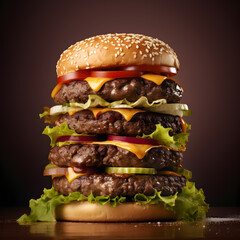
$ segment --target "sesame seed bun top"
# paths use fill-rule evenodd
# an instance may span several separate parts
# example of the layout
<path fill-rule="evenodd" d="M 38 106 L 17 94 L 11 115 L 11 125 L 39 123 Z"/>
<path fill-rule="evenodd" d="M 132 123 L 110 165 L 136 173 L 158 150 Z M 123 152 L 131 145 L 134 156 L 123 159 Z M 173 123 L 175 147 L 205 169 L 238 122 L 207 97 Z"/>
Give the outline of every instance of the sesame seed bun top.
<path fill-rule="evenodd" d="M 101 35 L 89 38 L 76 43 L 62 53 L 56 67 L 58 77 L 68 73 L 80 70 L 99 68 L 107 68 L 124 66 L 145 65 L 161 65 L 173 67 L 179 69 L 179 62 L 176 54 L 171 47 L 162 41 L 155 38 L 150 37 L 138 34 L 130 34 L 122 33 L 120 34 L 111 34 Z"/>

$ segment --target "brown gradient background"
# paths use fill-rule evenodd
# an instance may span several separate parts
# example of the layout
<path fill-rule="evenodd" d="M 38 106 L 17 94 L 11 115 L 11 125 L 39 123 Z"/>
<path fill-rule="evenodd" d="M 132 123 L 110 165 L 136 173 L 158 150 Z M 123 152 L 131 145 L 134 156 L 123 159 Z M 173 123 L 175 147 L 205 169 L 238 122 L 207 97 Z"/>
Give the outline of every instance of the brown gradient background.
<path fill-rule="evenodd" d="M 239 29 L 238 6 L 234 1 L 128 1 L 121 1 L 9 1 L 1 2 L 1 93 L 1 172 L 0 176 L 1 184 L 1 206 L 20 206 L 27 205 L 30 198 L 39 198 L 43 188 L 52 186 L 50 178 L 41 176 L 44 166 L 48 163 L 49 139 L 41 134 L 45 126 L 38 116 L 44 105 L 52 106 L 54 103 L 50 96 L 51 91 L 56 83 L 55 65 L 62 51 L 75 42 L 94 35 L 106 33 L 125 32 L 140 33 L 156 37 L 168 43 L 177 53 L 181 63 L 181 67 L 177 79 L 184 88 L 184 94 L 183 103 L 187 103 L 193 112 L 193 116 L 185 119 L 193 125 L 184 161 L 183 166 L 191 170 L 198 187 L 203 187 L 208 201 L 213 206 L 240 206 L 240 192 L 239 123 L 240 118 L 239 109 L 239 91 L 240 87 L 239 74 Z"/>

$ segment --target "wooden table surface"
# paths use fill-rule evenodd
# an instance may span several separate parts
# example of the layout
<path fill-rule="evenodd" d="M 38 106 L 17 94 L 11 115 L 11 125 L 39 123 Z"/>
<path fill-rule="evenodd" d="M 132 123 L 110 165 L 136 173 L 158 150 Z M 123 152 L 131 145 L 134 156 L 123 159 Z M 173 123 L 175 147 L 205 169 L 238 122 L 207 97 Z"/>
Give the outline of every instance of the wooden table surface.
<path fill-rule="evenodd" d="M 68 222 L 55 222 L 57 223 L 41 222 L 24 225 L 20 225 L 15 221 L 22 213 L 26 212 L 26 209 L 14 208 L 9 209 L 0 209 L 0 239 L 52 239 L 172 239 L 176 238 L 181 239 L 196 239 L 200 238 L 213 239 L 240 239 L 240 208 L 211 208 L 207 218 L 202 221 L 192 222 L 175 221 L 175 222 L 138 222 L 128 223 L 90 223 Z"/>

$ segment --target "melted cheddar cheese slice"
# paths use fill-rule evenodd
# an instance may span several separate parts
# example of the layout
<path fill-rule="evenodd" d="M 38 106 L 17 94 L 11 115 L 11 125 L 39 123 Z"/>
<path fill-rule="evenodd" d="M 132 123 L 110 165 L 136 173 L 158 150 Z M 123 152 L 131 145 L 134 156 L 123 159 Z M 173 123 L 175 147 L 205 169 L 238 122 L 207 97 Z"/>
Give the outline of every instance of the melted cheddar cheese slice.
<path fill-rule="evenodd" d="M 104 84 L 109 81 L 113 80 L 115 78 L 100 78 L 92 77 L 88 77 L 83 80 L 87 81 L 89 85 L 92 89 L 92 90 L 97 91 L 99 91 Z"/>
<path fill-rule="evenodd" d="M 70 184 L 74 179 L 76 179 L 78 177 L 85 175 L 88 175 L 85 173 L 75 173 L 72 167 L 68 167 L 68 174 L 65 175 L 65 176 L 68 180 Z"/>
<path fill-rule="evenodd" d="M 119 112 L 125 119 L 126 121 L 130 121 L 135 114 L 139 112 L 145 112 L 144 110 L 136 109 L 132 109 L 114 108 L 88 108 L 88 110 L 92 111 L 96 120 L 101 114 L 102 114 L 109 111 Z M 81 110 L 71 110 L 67 112 L 70 116 L 79 111 L 83 111 Z"/>
<path fill-rule="evenodd" d="M 130 121 L 135 114 L 139 112 L 145 112 L 144 110 L 136 109 L 119 109 L 115 108 L 117 109 L 111 108 L 89 108 L 93 113 L 96 119 L 98 118 L 98 116 L 106 112 L 111 111 L 118 112 L 124 117 L 126 121 Z"/>
<path fill-rule="evenodd" d="M 106 141 L 102 142 L 93 142 L 88 144 L 96 144 L 113 145 L 121 148 L 131 152 L 135 154 L 139 159 L 142 159 L 151 148 L 156 147 L 156 146 L 141 144 L 135 144 L 126 142 L 118 141 Z"/>

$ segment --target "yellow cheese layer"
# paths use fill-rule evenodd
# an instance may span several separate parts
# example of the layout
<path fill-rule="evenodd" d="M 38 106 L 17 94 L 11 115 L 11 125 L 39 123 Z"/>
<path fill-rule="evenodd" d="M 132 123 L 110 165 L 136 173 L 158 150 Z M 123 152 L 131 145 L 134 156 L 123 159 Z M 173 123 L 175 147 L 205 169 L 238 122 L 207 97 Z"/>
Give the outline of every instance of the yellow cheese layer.
<path fill-rule="evenodd" d="M 57 84 L 53 90 L 51 94 L 51 97 L 54 98 L 55 96 L 61 88 L 62 86 L 62 84 Z"/>
<path fill-rule="evenodd" d="M 68 167 L 68 174 L 65 175 L 69 182 L 71 183 L 72 181 L 78 177 L 85 175 L 88 175 L 85 173 L 75 173 L 72 167 Z"/>
<path fill-rule="evenodd" d="M 136 109 L 127 109 L 115 108 L 117 109 L 111 108 L 88 108 L 88 110 L 92 111 L 93 115 L 94 114 L 96 120 L 101 114 L 102 114 L 109 111 L 119 112 L 125 119 L 126 121 L 130 121 L 135 114 L 139 112 L 145 112 L 144 110 Z M 79 111 L 83 111 L 81 110 L 70 110 L 72 111 L 68 111 L 68 113 L 70 116 Z"/>
<path fill-rule="evenodd" d="M 92 89 L 92 90 L 97 91 L 99 91 L 104 84 L 109 81 L 113 80 L 115 78 L 100 78 L 92 77 L 88 77 L 83 80 L 87 81 L 89 85 Z"/>
<path fill-rule="evenodd" d="M 116 141 L 105 141 L 103 142 L 97 142 L 87 143 L 90 144 L 98 144 L 113 145 L 121 148 L 131 152 L 137 156 L 140 159 L 144 158 L 144 157 L 149 150 L 155 146 L 150 145 L 140 144 L 135 144 L 126 142 Z"/>
<path fill-rule="evenodd" d="M 65 175 L 65 176 L 69 182 L 70 183 L 75 179 L 81 176 L 86 175 L 88 174 L 84 173 L 75 173 L 72 167 L 68 167 L 67 169 L 68 173 L 66 174 Z M 56 177 L 64 176 L 64 174 L 60 175 L 59 174 L 57 175 L 52 175 L 52 179 L 54 179 Z"/>
<path fill-rule="evenodd" d="M 143 78 L 147 80 L 151 81 L 158 85 L 160 85 L 164 80 L 168 78 L 168 77 L 162 75 L 150 74 L 145 74 L 140 77 Z"/>
<path fill-rule="evenodd" d="M 118 112 L 124 117 L 126 121 L 130 121 L 135 114 L 139 112 L 145 112 L 144 110 L 134 109 L 121 109 L 115 108 L 117 109 L 111 108 L 89 108 L 93 113 L 96 119 L 98 118 L 98 116 L 106 112 L 111 111 Z"/>

